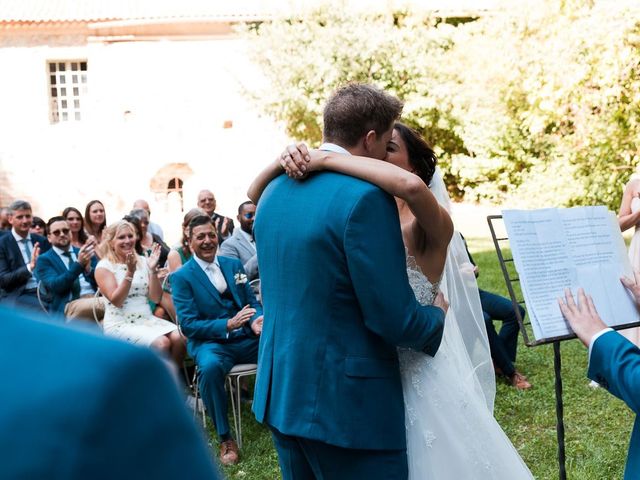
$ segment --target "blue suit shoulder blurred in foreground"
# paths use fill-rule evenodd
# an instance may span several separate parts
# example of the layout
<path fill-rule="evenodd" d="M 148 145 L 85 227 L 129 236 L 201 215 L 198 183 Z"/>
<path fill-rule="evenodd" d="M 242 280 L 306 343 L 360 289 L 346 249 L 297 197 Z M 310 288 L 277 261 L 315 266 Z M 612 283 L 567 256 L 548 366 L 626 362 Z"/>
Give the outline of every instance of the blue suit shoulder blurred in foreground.
<path fill-rule="evenodd" d="M 218 477 L 205 441 L 190 417 L 178 390 L 165 365 L 153 352 L 86 332 L 38 321 L 37 314 L 0 309 L 3 333 L 0 337 L 0 449 L 3 459 L 0 463 L 0 479 L 90 479 L 141 478 L 166 479 L 184 478 L 195 479 L 214 479 Z"/>

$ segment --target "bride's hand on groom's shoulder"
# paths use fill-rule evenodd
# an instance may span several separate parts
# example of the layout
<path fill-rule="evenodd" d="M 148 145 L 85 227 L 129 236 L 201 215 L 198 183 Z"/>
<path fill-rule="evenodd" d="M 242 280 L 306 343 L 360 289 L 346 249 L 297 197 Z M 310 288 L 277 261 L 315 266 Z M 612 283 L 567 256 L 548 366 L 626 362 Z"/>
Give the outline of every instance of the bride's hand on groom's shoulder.
<path fill-rule="evenodd" d="M 288 176 L 298 179 L 304 179 L 310 172 L 321 169 L 322 162 L 326 156 L 326 152 L 322 152 L 317 150 L 309 150 L 306 144 L 302 142 L 287 146 L 280 156 L 279 161 L 280 165 L 284 170 Z"/>
<path fill-rule="evenodd" d="M 446 315 L 447 312 L 449 307 L 449 303 L 448 302 L 444 296 L 444 294 L 439 290 L 434 300 L 433 305 L 442 309 Z"/>

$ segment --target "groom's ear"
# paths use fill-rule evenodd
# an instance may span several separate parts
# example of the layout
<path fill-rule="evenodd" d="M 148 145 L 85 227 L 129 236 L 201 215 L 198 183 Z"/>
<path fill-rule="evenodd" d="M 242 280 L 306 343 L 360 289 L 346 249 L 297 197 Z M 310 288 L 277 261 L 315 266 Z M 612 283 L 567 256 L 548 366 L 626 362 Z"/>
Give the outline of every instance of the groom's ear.
<path fill-rule="evenodd" d="M 371 151 L 377 140 L 377 135 L 374 129 L 367 132 L 367 133 L 364 137 L 363 141 L 363 145 L 367 153 Z"/>

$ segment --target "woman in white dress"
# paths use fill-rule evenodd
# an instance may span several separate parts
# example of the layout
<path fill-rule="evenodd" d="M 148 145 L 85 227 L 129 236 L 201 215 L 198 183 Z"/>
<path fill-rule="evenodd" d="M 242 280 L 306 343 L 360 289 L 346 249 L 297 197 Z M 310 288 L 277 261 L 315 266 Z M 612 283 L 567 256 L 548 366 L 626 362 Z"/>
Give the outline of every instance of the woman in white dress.
<path fill-rule="evenodd" d="M 627 184 L 624 191 L 618 217 L 620 228 L 623 232 L 635 226 L 634 233 L 630 243 L 628 253 L 633 270 L 640 271 L 640 177 L 636 174 Z M 635 344 L 640 346 L 640 328 L 636 327 L 619 331 L 623 335 Z"/>
<path fill-rule="evenodd" d="M 304 145 L 292 146 L 260 175 L 251 187 L 249 195 L 255 203 L 269 180 L 285 171 L 291 176 L 302 178 L 311 171 L 327 169 L 358 177 L 376 184 L 396 197 L 407 256 L 408 276 L 417 298 L 423 305 L 432 303 L 440 286 L 450 303 L 441 345 L 435 358 L 405 348 L 399 351 L 405 406 L 405 424 L 407 431 L 407 453 L 410 479 L 483 479 L 529 479 L 532 475 L 493 416 L 495 381 L 473 267 L 469 261 L 459 234 L 451 236 L 452 226 L 447 210 L 448 196 L 439 174 L 434 179 L 435 196 L 427 187 L 435 170 L 436 160 L 432 150 L 416 132 L 401 124 L 396 124 L 388 150 L 388 163 L 364 157 L 352 157 L 325 151 L 308 151 Z"/>
<path fill-rule="evenodd" d="M 160 253 L 160 245 L 154 245 L 151 254 L 146 258 L 136 254 L 135 249 L 136 237 L 134 225 L 122 219 L 103 230 L 103 239 L 100 245 L 102 260 L 96 265 L 95 278 L 99 288 L 106 300 L 105 313 L 103 324 L 105 334 L 122 339 L 135 344 L 153 347 L 169 356 L 181 367 L 185 354 L 185 343 L 175 324 L 152 315 L 149 300 L 158 301 L 162 294 L 161 283 L 157 276 L 157 270 Z"/>

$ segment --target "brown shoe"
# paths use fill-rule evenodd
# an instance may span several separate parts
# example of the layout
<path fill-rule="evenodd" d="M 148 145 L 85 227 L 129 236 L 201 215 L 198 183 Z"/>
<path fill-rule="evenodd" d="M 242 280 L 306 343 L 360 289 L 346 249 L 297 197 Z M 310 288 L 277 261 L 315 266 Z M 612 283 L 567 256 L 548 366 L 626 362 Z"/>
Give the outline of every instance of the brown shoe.
<path fill-rule="evenodd" d="M 509 380 L 512 386 L 519 390 L 526 390 L 532 387 L 525 376 L 516 370 L 511 376 Z"/>
<path fill-rule="evenodd" d="M 238 447 L 236 443 L 233 439 L 230 439 L 225 441 L 220 444 L 220 461 L 224 466 L 232 465 L 237 463 L 239 458 Z"/>

